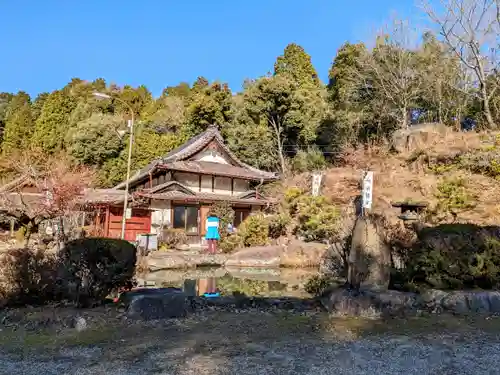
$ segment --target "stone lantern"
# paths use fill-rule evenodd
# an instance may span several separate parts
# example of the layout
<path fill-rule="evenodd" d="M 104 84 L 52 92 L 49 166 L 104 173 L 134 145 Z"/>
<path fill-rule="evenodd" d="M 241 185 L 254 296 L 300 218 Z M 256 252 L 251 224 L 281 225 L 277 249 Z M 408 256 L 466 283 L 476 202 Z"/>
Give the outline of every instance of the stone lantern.
<path fill-rule="evenodd" d="M 428 206 L 427 203 L 423 202 L 405 201 L 400 202 L 396 202 L 392 203 L 392 207 L 399 208 L 401 212 L 398 216 L 403 222 L 405 226 L 410 226 L 418 221 L 423 210 Z"/>

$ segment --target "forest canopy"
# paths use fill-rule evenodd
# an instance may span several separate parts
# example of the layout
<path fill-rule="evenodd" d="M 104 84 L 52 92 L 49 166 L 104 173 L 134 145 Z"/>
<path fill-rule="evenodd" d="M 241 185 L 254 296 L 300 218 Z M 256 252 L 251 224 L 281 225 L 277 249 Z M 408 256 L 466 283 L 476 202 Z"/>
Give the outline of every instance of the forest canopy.
<path fill-rule="evenodd" d="M 166 153 L 213 124 L 217 125 L 229 146 L 243 161 L 262 169 L 282 171 L 294 165 L 292 158 L 299 156 L 302 169 L 309 152 L 317 165 L 318 154 L 333 162 L 343 148 L 389 140 L 394 132 L 416 123 L 435 122 L 459 129 L 462 121 L 472 121 L 482 128 L 496 129 L 500 121 L 500 108 L 498 36 L 500 32 L 499 1 L 487 0 L 478 4 L 472 0 L 453 0 L 442 4 L 438 11 L 426 6 L 425 11 L 433 26 L 428 30 L 415 30 L 407 21 L 393 20 L 372 40 L 365 43 L 345 43 L 337 50 L 328 73 L 329 81 L 322 83 L 310 57 L 302 46 L 292 43 L 277 57 L 273 73 L 245 81 L 241 92 L 233 93 L 225 82 L 211 82 L 200 76 L 192 85 L 185 82 L 165 88 L 159 97 L 154 97 L 147 87 L 117 86 L 99 78 L 89 82 L 75 77 L 63 88 L 31 98 L 26 92 L 0 93 L 0 135 L 1 157 L 8 158 L 11 154 L 33 147 L 49 155 L 64 153 L 73 164 L 97 169 L 99 186 L 110 187 L 122 181 L 126 171 L 127 139 L 127 123 L 133 111 L 136 127 L 132 169 L 141 168 L 153 159 Z M 102 92 L 112 97 L 107 100 L 99 100 L 93 92 Z"/>

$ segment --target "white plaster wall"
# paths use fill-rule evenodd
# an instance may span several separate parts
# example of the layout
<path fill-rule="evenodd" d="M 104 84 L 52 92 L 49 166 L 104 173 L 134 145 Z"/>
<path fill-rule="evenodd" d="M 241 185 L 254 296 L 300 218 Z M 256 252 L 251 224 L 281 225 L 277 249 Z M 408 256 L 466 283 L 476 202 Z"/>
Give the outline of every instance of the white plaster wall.
<path fill-rule="evenodd" d="M 222 177 L 216 177 L 215 180 L 214 187 L 214 191 L 212 191 L 216 194 L 225 195 L 231 195 L 231 180 L 230 178 Z"/>
<path fill-rule="evenodd" d="M 234 190 L 235 194 L 242 193 L 247 191 L 251 188 L 250 187 L 249 181 L 245 180 L 238 179 L 234 179 Z"/>
<path fill-rule="evenodd" d="M 163 225 L 163 228 L 171 226 L 171 201 L 159 200 L 153 200 L 151 203 L 152 214 L 152 218 L 151 233 L 158 233 Z"/>
<path fill-rule="evenodd" d="M 212 176 L 204 175 L 202 175 L 201 188 L 201 192 L 210 193 L 212 192 Z"/>
<path fill-rule="evenodd" d="M 229 162 L 219 153 L 215 151 L 211 150 L 206 150 L 195 156 L 197 157 L 194 159 L 198 161 L 212 162 L 224 164 L 229 164 Z"/>
<path fill-rule="evenodd" d="M 191 189 L 196 192 L 199 190 L 199 179 L 198 175 L 190 173 L 180 172 L 176 172 L 174 175 L 175 180 L 190 188 Z"/>

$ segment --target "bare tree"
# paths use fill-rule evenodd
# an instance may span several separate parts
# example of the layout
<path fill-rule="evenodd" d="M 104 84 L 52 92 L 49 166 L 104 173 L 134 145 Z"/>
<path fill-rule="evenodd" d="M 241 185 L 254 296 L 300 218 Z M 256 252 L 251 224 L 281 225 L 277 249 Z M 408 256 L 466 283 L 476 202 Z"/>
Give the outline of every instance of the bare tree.
<path fill-rule="evenodd" d="M 486 122 L 490 128 L 496 128 L 491 107 L 491 100 L 497 92 L 500 83 L 497 74 L 500 60 L 498 54 L 500 27 L 500 0 L 441 0 L 442 11 L 435 10 L 427 0 L 423 5 L 427 14 L 436 25 L 440 35 L 451 50 L 460 60 L 468 82 L 464 82 L 457 88 L 479 99 L 482 105 Z"/>
<path fill-rule="evenodd" d="M 10 170 L 12 174 L 19 177 L 10 186 L 4 187 L 0 192 L 0 211 L 6 215 L 14 218 L 25 225 L 25 245 L 27 245 L 33 230 L 44 220 L 51 219 L 59 219 L 60 228 L 59 232 L 60 240 L 64 239 L 64 230 L 62 218 L 76 211 L 85 190 L 92 183 L 93 177 L 92 171 L 84 167 L 72 165 L 64 155 L 47 156 L 38 151 L 27 151 L 22 154 L 14 155 L 5 162 L 4 170 Z"/>
<path fill-rule="evenodd" d="M 358 76 L 367 90 L 371 90 L 375 98 L 384 103 L 389 115 L 395 118 L 401 128 L 405 129 L 409 127 L 409 115 L 412 107 L 420 95 L 422 82 L 419 72 L 417 48 L 411 29 L 406 21 L 395 20 L 387 29 L 378 36 L 376 45 L 371 54 L 365 54 L 361 62 L 361 67 L 358 71 Z"/>

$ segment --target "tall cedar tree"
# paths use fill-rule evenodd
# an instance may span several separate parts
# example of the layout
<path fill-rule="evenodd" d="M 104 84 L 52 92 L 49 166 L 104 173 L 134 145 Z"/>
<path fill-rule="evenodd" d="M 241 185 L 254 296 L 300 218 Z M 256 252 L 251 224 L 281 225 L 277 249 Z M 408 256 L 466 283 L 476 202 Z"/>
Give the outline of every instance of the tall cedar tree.
<path fill-rule="evenodd" d="M 30 96 L 26 93 L 21 91 L 11 99 L 7 112 L 2 149 L 4 154 L 9 154 L 16 150 L 21 150 L 28 146 L 33 132 L 34 127 Z"/>
<path fill-rule="evenodd" d="M 35 124 L 35 132 L 33 136 L 33 144 L 37 147 L 41 148 L 44 152 L 53 153 L 63 149 L 64 145 L 64 140 L 69 127 L 70 116 L 76 105 L 74 98 L 65 90 L 59 90 L 50 94 L 45 101 L 40 115 Z"/>
<path fill-rule="evenodd" d="M 278 57 L 274 67 L 274 74 L 284 76 L 295 82 L 300 86 L 314 86 L 319 87 L 321 84 L 317 72 L 312 63 L 310 55 L 308 55 L 302 47 L 296 44 L 292 43 L 285 48 L 283 55 Z"/>

